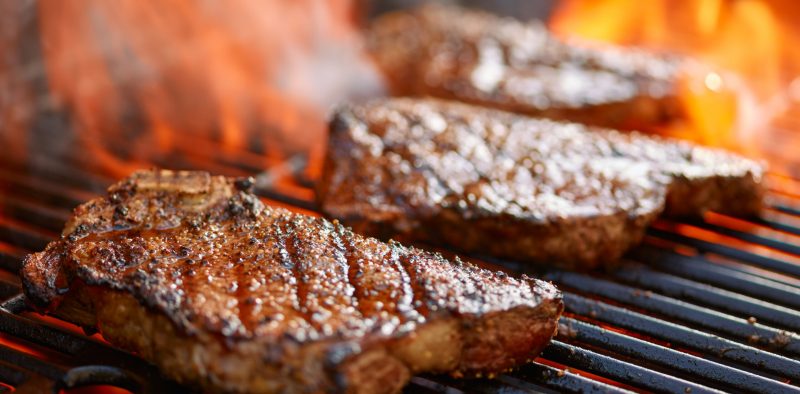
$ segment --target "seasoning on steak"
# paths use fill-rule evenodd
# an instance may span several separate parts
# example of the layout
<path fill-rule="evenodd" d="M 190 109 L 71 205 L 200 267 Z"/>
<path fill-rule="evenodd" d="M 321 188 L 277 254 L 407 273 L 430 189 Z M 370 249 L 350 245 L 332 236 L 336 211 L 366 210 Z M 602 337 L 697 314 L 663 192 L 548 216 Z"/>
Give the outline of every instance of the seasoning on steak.
<path fill-rule="evenodd" d="M 654 130 L 684 116 L 677 95 L 680 79 L 700 68 L 683 59 L 655 54 L 634 48 L 580 44 L 555 38 L 543 25 L 534 22 L 526 23 L 482 12 L 452 6 L 428 5 L 411 10 L 394 12 L 380 17 L 371 25 L 368 34 L 368 48 L 377 64 L 386 76 L 393 94 L 431 96 L 468 102 L 515 112 L 620 129 Z"/>
<path fill-rule="evenodd" d="M 266 206 L 247 190 L 248 180 L 237 181 L 201 172 L 141 171 L 111 187 L 106 197 L 95 199 L 77 208 L 61 238 L 26 259 L 22 271 L 25 294 L 34 307 L 58 314 L 84 326 L 97 327 L 109 342 L 131 350 L 160 367 L 166 375 L 206 391 L 247 392 L 398 392 L 414 372 L 443 372 L 467 375 L 499 372 L 535 357 L 553 336 L 562 307 L 561 296 L 552 284 L 525 277 L 518 279 L 416 249 L 357 235 L 337 223 Z"/>
<path fill-rule="evenodd" d="M 359 231 L 384 237 L 445 243 L 466 251 L 483 253 L 520 261 L 542 262 L 572 268 L 590 268 L 615 261 L 628 249 L 640 241 L 647 226 L 664 210 L 667 215 L 698 215 L 707 210 L 746 216 L 760 211 L 762 170 L 759 164 L 733 154 L 678 141 L 540 119 L 436 99 L 395 98 L 342 107 L 333 116 L 326 162 L 317 195 L 322 211 Z"/>

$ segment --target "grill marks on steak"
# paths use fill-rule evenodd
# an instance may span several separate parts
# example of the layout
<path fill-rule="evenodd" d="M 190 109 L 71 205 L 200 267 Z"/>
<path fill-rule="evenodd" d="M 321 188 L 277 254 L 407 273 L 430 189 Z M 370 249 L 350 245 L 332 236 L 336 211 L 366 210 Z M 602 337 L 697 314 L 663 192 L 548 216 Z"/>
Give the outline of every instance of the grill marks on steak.
<path fill-rule="evenodd" d="M 415 249 L 359 236 L 339 224 L 266 206 L 244 189 L 247 184 L 198 172 L 142 171 L 110 188 L 107 197 L 95 199 L 77 208 L 61 239 L 26 259 L 22 272 L 26 297 L 38 308 L 60 314 L 85 326 L 98 327 L 108 341 L 137 352 L 177 380 L 213 391 L 268 392 L 333 391 L 390 392 L 399 390 L 414 372 L 487 373 L 501 371 L 535 356 L 553 336 L 562 307 L 559 292 L 550 284 L 525 277 L 518 279 Z"/>
<path fill-rule="evenodd" d="M 612 47 L 590 48 L 555 38 L 542 24 L 524 23 L 478 11 L 438 5 L 427 5 L 413 10 L 396 12 L 377 18 L 368 31 L 368 48 L 390 83 L 393 93 L 400 95 L 424 95 L 459 100 L 526 114 L 623 129 L 648 129 L 663 125 L 681 116 L 681 109 L 676 95 L 680 77 L 694 66 L 685 60 L 652 54 L 633 48 Z"/>
<path fill-rule="evenodd" d="M 585 268 L 616 261 L 626 249 L 639 242 L 647 225 L 665 209 L 667 215 L 698 215 L 708 209 L 744 215 L 760 210 L 762 168 L 756 163 L 735 155 L 682 142 L 521 116 L 500 111 L 432 99 L 389 99 L 341 108 L 333 117 L 326 164 L 317 195 L 323 211 L 362 231 L 386 237 L 399 235 L 404 238 L 443 242 L 465 250 L 494 254 L 501 257 Z"/>

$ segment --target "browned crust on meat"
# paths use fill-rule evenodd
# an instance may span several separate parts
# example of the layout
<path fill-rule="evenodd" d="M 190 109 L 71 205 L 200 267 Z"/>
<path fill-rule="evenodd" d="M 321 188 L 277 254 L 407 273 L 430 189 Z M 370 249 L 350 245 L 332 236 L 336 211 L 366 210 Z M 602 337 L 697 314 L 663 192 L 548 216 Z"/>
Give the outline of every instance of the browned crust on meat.
<path fill-rule="evenodd" d="M 542 351 L 556 331 L 558 323 L 548 314 L 558 311 L 552 310 L 544 314 L 524 309 L 499 312 L 484 319 L 443 319 L 428 323 L 406 337 L 374 346 L 338 364 L 334 343 L 320 343 L 307 347 L 295 346 L 283 364 L 277 365 L 263 357 L 263 349 L 252 343 L 228 344 L 205 332 L 190 336 L 181 333 L 169 319 L 144 307 L 130 294 L 85 286 L 76 289 L 68 295 L 57 313 L 62 317 L 72 317 L 73 323 L 100 329 L 105 339 L 152 362 L 168 375 L 180 383 L 209 392 L 240 392 L 242 386 L 249 392 L 328 392 L 389 393 L 398 392 L 415 372 L 449 372 L 457 376 L 473 376 L 490 375 L 529 361 Z"/>
<path fill-rule="evenodd" d="M 265 206 L 245 190 L 248 184 L 203 173 L 159 171 L 137 173 L 109 189 L 109 195 L 78 207 L 61 240 L 51 243 L 45 251 L 28 256 L 21 271 L 26 297 L 35 306 L 87 327 L 96 327 L 112 343 L 138 353 L 179 382 L 213 392 L 397 392 L 413 374 L 421 372 L 447 372 L 466 375 L 499 372 L 535 356 L 555 333 L 557 320 L 563 308 L 560 295 L 551 284 L 524 277 L 520 280 L 414 249 L 361 237 L 337 224 Z M 487 334 L 495 343 L 479 338 Z M 301 298 L 290 298 L 302 289 Z"/>
<path fill-rule="evenodd" d="M 587 218 L 573 218 L 545 225 L 536 225 L 511 217 L 499 218 L 465 219 L 459 212 L 444 210 L 437 215 L 422 222 L 413 231 L 399 232 L 389 220 L 371 220 L 369 216 L 340 216 L 331 211 L 330 215 L 341 219 L 352 226 L 357 233 L 371 234 L 384 239 L 392 238 L 408 242 L 423 241 L 453 246 L 462 251 L 480 255 L 498 257 L 514 261 L 542 263 L 572 270 L 588 270 L 600 267 L 607 269 L 615 267 L 622 255 L 640 242 L 644 236 L 646 228 L 658 215 L 658 211 L 632 218 L 627 213 Z"/>
<path fill-rule="evenodd" d="M 759 211 L 762 199 L 762 167 L 757 163 L 729 153 L 672 140 L 524 117 L 504 112 L 433 99 L 408 99 L 396 98 L 343 107 L 333 115 L 327 159 L 316 196 L 323 211 L 360 231 L 382 237 L 445 243 L 466 251 L 482 253 L 519 261 L 537 262 L 575 269 L 610 265 L 642 238 L 646 228 L 662 211 L 671 216 L 695 216 L 711 210 L 737 215 L 752 215 Z"/>
<path fill-rule="evenodd" d="M 668 193 L 664 215 L 674 217 L 697 217 L 708 211 L 745 217 L 758 215 L 763 208 L 764 187 L 761 171 L 752 171 L 740 176 L 725 176 L 694 178 L 680 176 L 674 177 Z"/>
<path fill-rule="evenodd" d="M 688 67 L 681 59 L 650 53 L 634 48 L 588 46 L 564 41 L 550 34 L 544 26 L 534 23 L 523 23 L 510 18 L 503 18 L 484 12 L 451 6 L 427 5 L 415 9 L 395 12 L 381 16 L 371 26 L 368 33 L 368 46 L 377 65 L 382 69 L 395 95 L 429 96 L 450 99 L 526 114 L 620 129 L 655 130 L 684 116 L 677 94 L 682 71 Z"/>

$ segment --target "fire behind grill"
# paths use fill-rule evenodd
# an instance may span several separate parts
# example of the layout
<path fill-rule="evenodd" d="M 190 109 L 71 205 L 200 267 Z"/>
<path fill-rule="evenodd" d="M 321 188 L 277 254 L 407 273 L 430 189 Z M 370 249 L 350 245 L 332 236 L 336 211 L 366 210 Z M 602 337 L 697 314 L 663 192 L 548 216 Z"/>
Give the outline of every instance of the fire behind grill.
<path fill-rule="evenodd" d="M 456 380 L 441 376 L 417 376 L 406 389 L 411 392 L 625 392 L 632 391 L 706 393 L 720 390 L 742 392 L 800 392 L 800 225 L 800 181 L 771 175 L 780 187 L 769 192 L 769 206 L 761 218 L 746 221 L 711 213 L 702 221 L 676 222 L 661 220 L 649 232 L 644 244 L 628 255 L 621 270 L 610 273 L 587 274 L 556 271 L 534 273 L 558 284 L 565 294 L 566 309 L 557 337 L 538 359 L 512 372 L 484 379 Z M 18 162 L 0 157 L 0 391 L 37 392 L 86 386 L 109 385 L 145 393 L 186 391 L 137 357 L 108 345 L 97 335 L 90 336 L 68 323 L 27 310 L 16 274 L 24 254 L 40 250 L 59 233 L 73 206 L 101 193 L 114 180 L 86 156 L 43 154 Z M 266 202 L 313 214 L 312 183 L 304 174 L 305 156 L 293 156 L 261 173 L 261 163 L 252 152 L 224 152 L 203 148 L 214 144 L 197 144 L 167 158 L 153 160 L 152 165 L 169 168 L 202 169 L 228 175 L 257 175 L 257 192 Z M 471 256 L 472 260 L 490 268 L 522 273 L 530 268 L 511 262 Z"/>

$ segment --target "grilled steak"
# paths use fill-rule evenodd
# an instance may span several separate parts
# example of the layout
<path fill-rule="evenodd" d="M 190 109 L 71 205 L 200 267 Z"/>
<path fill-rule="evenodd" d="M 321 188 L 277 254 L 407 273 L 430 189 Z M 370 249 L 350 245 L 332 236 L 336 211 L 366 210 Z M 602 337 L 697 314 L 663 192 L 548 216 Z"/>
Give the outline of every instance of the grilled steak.
<path fill-rule="evenodd" d="M 25 294 L 34 307 L 55 313 L 85 326 L 98 328 L 109 342 L 132 350 L 159 366 L 166 375 L 207 391 L 242 392 L 396 392 L 416 372 L 450 372 L 455 375 L 498 372 L 531 359 L 549 342 L 562 309 L 560 294 L 551 284 L 525 277 L 518 279 L 408 247 L 359 236 L 339 224 L 263 205 L 255 196 L 246 191 L 248 181 L 236 181 L 199 172 L 141 171 L 111 187 L 106 197 L 95 199 L 77 208 L 61 238 L 26 259 L 22 271 Z"/>
<path fill-rule="evenodd" d="M 634 48 L 585 46 L 559 40 L 540 24 L 524 23 L 478 11 L 438 5 L 430 5 L 407 11 L 391 13 L 377 19 L 369 29 L 368 47 L 378 65 L 387 77 L 394 95 L 424 95 L 475 103 L 514 112 L 622 129 L 655 129 L 683 116 L 677 97 L 678 82 L 689 63 L 674 57 L 659 56 Z"/>
<path fill-rule="evenodd" d="M 516 260 L 551 263 L 572 268 L 588 268 L 617 260 L 628 248 L 639 242 L 647 225 L 663 211 L 669 215 L 697 215 L 708 209 L 743 216 L 760 210 L 762 169 L 757 163 L 726 152 L 665 139 L 534 118 L 452 102 L 429 99 L 398 98 L 345 107 L 334 113 L 326 162 L 317 195 L 323 211 L 360 231 L 386 237 L 443 242 L 467 251 L 476 251 Z"/>

